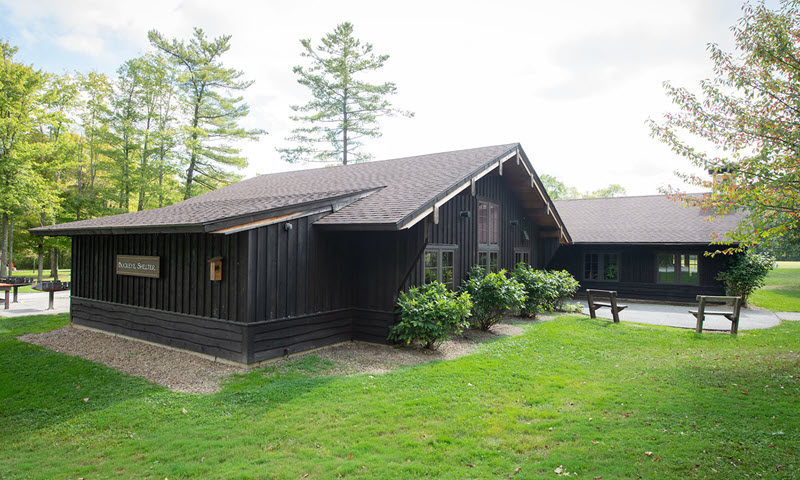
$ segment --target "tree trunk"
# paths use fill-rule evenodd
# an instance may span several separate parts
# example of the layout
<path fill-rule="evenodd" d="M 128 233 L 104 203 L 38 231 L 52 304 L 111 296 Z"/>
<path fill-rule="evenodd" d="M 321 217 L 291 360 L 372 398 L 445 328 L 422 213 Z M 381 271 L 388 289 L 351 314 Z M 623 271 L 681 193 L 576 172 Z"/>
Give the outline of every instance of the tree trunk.
<path fill-rule="evenodd" d="M 42 283 L 43 279 L 44 252 L 44 248 L 41 242 L 39 246 L 38 257 L 38 270 L 37 283 Z"/>
<path fill-rule="evenodd" d="M 8 244 L 8 214 L 3 212 L 2 217 L 2 230 L 0 234 L 0 277 L 7 277 Z"/>
<path fill-rule="evenodd" d="M 12 214 L 10 215 L 9 238 L 9 248 L 8 259 L 9 269 L 8 276 L 12 276 L 14 272 L 14 253 L 13 249 L 14 219 L 14 215 Z"/>
<path fill-rule="evenodd" d="M 58 280 L 58 256 L 59 252 L 58 248 L 52 248 L 50 254 L 50 260 L 51 276 L 54 280 Z"/>
<path fill-rule="evenodd" d="M 343 103 L 343 123 L 342 121 L 343 129 L 343 165 L 347 165 L 348 161 L 348 137 L 347 124 L 348 120 L 347 103 L 347 92 L 346 88 L 344 92 Z"/>

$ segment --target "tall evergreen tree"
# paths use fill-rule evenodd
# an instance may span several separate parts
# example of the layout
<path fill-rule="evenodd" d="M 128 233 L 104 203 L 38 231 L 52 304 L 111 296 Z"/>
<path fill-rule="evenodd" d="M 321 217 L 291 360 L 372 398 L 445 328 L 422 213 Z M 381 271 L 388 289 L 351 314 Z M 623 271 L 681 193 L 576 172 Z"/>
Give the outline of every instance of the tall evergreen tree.
<path fill-rule="evenodd" d="M 335 162 L 343 164 L 368 160 L 372 157 L 361 149 L 364 138 L 381 136 L 378 118 L 398 114 L 413 117 L 413 113 L 393 108 L 387 97 L 396 93 L 396 85 L 390 81 L 380 84 L 369 83 L 363 78 L 383 66 L 390 56 L 373 54 L 373 45 L 367 43 L 363 44 L 353 36 L 353 26 L 345 21 L 321 39 L 322 45 L 313 46 L 310 39 L 300 40 L 304 50 L 300 56 L 310 59 L 310 67 L 296 66 L 293 70 L 298 76 L 298 83 L 309 88 L 314 98 L 306 105 L 290 107 L 299 114 L 290 118 L 303 125 L 293 129 L 293 135 L 286 139 L 297 146 L 278 149 L 284 159 L 291 163 L 302 161 Z"/>
<path fill-rule="evenodd" d="M 248 163 L 233 142 L 244 139 L 256 139 L 263 131 L 246 129 L 239 126 L 239 121 L 249 113 L 249 108 L 241 96 L 233 96 L 233 92 L 243 91 L 251 85 L 253 81 L 242 81 L 243 72 L 223 67 L 220 57 L 230 49 L 230 35 L 222 36 L 209 41 L 201 28 L 195 28 L 193 38 L 186 42 L 175 39 L 168 40 L 155 29 L 147 33 L 151 44 L 171 58 L 179 73 L 182 104 L 187 123 L 182 126 L 186 151 L 186 165 L 184 199 L 189 198 L 205 191 L 212 190 L 234 181 L 240 178 L 230 171 L 229 167 L 244 168 Z"/>

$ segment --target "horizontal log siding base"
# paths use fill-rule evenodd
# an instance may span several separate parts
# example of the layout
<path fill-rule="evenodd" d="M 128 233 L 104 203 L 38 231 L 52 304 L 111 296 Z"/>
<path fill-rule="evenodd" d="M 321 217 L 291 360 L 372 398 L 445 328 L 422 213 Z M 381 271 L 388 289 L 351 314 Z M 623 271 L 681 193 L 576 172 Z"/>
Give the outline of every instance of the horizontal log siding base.
<path fill-rule="evenodd" d="M 238 322 L 231 322 L 159 310 L 88 299 L 77 297 L 71 297 L 71 320 L 73 324 L 84 326 L 176 348 L 196 352 L 211 357 L 224 359 L 247 364 L 245 345 L 246 333 L 246 324 Z"/>
<path fill-rule="evenodd" d="M 385 344 L 391 343 L 387 338 L 391 326 L 396 322 L 397 316 L 394 312 L 362 309 L 343 309 L 252 323 L 233 322 L 75 297 L 71 298 L 71 321 L 75 326 L 194 354 L 210 360 L 250 367 L 261 365 L 277 358 L 310 352 L 328 346 L 351 341 Z"/>

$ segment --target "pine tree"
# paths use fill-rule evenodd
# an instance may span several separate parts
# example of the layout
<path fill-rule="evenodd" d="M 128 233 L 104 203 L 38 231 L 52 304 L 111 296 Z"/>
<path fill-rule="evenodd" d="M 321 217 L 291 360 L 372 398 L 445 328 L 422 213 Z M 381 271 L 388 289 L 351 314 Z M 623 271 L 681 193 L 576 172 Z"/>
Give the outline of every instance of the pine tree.
<path fill-rule="evenodd" d="M 345 165 L 349 163 L 369 160 L 371 156 L 360 149 L 363 145 L 363 139 L 381 137 L 378 117 L 400 114 L 410 117 L 414 114 L 393 108 L 387 97 L 396 93 L 395 83 L 372 84 L 365 81 L 364 77 L 383 66 L 390 56 L 373 54 L 373 45 L 367 43 L 363 44 L 353 36 L 353 27 L 348 21 L 337 26 L 334 31 L 322 38 L 320 46 L 313 46 L 310 39 L 300 40 L 304 50 L 300 56 L 310 59 L 310 67 L 296 66 L 293 70 L 298 76 L 298 83 L 309 88 L 314 99 L 305 105 L 291 107 L 298 115 L 290 117 L 293 121 L 301 123 L 287 140 L 297 145 L 293 147 L 278 149 L 284 159 L 291 163 L 303 161 L 336 162 Z"/>
<path fill-rule="evenodd" d="M 253 81 L 242 81 L 243 72 L 223 67 L 220 57 L 230 49 L 230 35 L 218 37 L 211 41 L 207 39 L 202 29 L 195 27 L 193 38 L 186 42 L 175 39 L 168 40 L 155 29 L 147 33 L 151 44 L 168 56 L 176 67 L 180 78 L 181 99 L 187 123 L 182 126 L 186 151 L 185 199 L 236 181 L 239 177 L 230 171 L 229 167 L 242 168 L 247 165 L 246 159 L 240 155 L 240 150 L 229 142 L 245 139 L 254 140 L 264 132 L 260 130 L 248 130 L 239 126 L 239 121 L 249 113 L 249 108 L 241 96 L 232 96 L 232 92 L 246 90 Z"/>

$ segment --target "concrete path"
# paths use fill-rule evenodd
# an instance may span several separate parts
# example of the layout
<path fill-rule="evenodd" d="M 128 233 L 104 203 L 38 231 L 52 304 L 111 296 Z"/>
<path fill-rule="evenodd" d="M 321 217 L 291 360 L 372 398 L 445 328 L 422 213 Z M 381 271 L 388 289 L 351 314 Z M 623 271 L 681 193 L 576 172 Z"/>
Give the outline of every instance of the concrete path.
<path fill-rule="evenodd" d="M 620 320 L 624 322 L 631 322 L 691 329 L 696 328 L 696 319 L 688 310 L 697 308 L 697 304 L 675 305 L 638 303 L 627 301 L 621 301 L 629 307 L 620 313 Z M 770 311 L 742 309 L 740 316 L 739 330 L 745 330 L 769 328 L 778 325 L 782 319 L 787 320 L 792 320 L 791 316 L 797 316 L 796 320 L 800 320 L 800 314 L 796 313 L 774 313 Z M 703 326 L 703 330 L 717 330 L 730 331 L 731 322 L 723 317 L 715 316 L 707 316 Z M 599 318 L 613 319 L 609 308 L 601 308 L 595 312 Z M 589 315 L 588 304 L 585 300 L 581 302 L 582 312 Z"/>
<path fill-rule="evenodd" d="M 54 310 L 48 310 L 49 294 L 45 292 L 19 293 L 18 296 L 19 303 L 10 303 L 10 307 L 8 310 L 4 309 L 4 303 L 0 302 L 0 317 L 9 317 L 29 315 L 53 314 L 69 312 L 69 305 L 70 291 L 55 292 L 54 305 Z"/>

